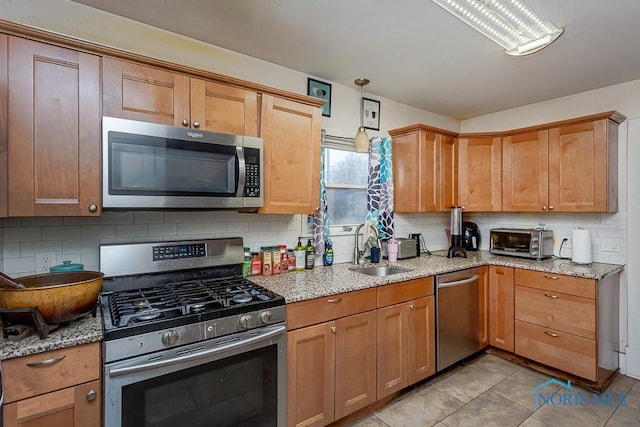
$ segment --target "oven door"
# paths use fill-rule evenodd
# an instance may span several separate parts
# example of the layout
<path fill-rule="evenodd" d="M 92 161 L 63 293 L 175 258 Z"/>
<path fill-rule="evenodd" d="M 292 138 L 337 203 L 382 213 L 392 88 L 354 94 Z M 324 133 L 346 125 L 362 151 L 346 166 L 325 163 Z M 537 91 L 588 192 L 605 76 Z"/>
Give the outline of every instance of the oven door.
<path fill-rule="evenodd" d="M 286 426 L 286 325 L 280 324 L 265 327 L 134 358 L 108 364 L 104 366 L 105 427 L 178 426 L 201 427 L 218 426 Z"/>

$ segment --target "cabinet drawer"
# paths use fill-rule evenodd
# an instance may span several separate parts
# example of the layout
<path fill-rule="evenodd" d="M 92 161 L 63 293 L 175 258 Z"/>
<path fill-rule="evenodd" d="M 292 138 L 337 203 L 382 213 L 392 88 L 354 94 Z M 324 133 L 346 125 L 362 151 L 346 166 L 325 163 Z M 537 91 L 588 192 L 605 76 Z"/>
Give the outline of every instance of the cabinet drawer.
<path fill-rule="evenodd" d="M 521 286 L 515 286 L 515 319 L 558 330 L 594 340 L 596 339 L 596 305 L 595 300 L 562 293 L 530 288 Z"/>
<path fill-rule="evenodd" d="M 421 298 L 429 295 L 433 295 L 434 291 L 434 277 L 427 277 L 383 286 L 377 288 L 377 307 L 383 307 Z"/>
<path fill-rule="evenodd" d="M 515 325 L 515 353 L 519 355 L 541 363 L 593 381 L 597 381 L 596 345 L 595 341 L 580 337 L 556 330 L 539 326 L 516 320 Z"/>
<path fill-rule="evenodd" d="M 97 342 L 88 344 L 21 357 L 3 361 L 3 387 L 5 394 L 5 403 L 11 402 L 99 379 L 101 362 L 100 353 L 100 346 Z"/>
<path fill-rule="evenodd" d="M 376 307 L 376 288 L 370 288 L 362 290 L 334 295 L 288 304 L 286 306 L 287 325 L 289 330 L 295 329 L 332 320 L 343 317 L 375 309 Z"/>
<path fill-rule="evenodd" d="M 596 295 L 596 280 L 564 275 L 520 269 L 515 269 L 515 284 L 529 287 L 557 292 L 588 298 L 595 299 Z"/>

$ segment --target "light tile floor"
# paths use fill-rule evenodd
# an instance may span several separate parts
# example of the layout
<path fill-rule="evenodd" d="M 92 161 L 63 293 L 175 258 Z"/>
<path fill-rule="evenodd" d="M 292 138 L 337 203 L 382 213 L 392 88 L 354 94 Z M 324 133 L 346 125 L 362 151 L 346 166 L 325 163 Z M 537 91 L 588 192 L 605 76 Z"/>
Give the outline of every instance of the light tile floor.
<path fill-rule="evenodd" d="M 458 427 L 471 426 L 522 426 L 527 427 L 560 426 L 579 427 L 602 426 L 640 426 L 640 381 L 619 374 L 606 391 L 595 400 L 593 392 L 572 384 L 570 389 L 559 384 L 552 383 L 538 390 L 543 397 L 541 405 L 535 406 L 533 389 L 553 378 L 490 354 L 481 354 L 464 365 L 457 366 L 403 394 L 382 409 L 353 423 L 352 427 L 385 427 L 418 426 Z"/>

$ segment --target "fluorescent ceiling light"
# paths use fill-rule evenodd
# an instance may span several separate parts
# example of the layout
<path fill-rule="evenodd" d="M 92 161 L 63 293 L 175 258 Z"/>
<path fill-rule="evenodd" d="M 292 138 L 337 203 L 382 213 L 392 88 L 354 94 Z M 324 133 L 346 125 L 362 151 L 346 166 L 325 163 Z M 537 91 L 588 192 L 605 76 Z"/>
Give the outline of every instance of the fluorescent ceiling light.
<path fill-rule="evenodd" d="M 546 18 L 538 13 L 533 7 L 523 0 L 432 0 L 436 3 L 504 48 L 507 54 L 515 56 L 530 54 L 538 51 L 550 44 L 563 32 L 563 28 L 558 28 Z"/>

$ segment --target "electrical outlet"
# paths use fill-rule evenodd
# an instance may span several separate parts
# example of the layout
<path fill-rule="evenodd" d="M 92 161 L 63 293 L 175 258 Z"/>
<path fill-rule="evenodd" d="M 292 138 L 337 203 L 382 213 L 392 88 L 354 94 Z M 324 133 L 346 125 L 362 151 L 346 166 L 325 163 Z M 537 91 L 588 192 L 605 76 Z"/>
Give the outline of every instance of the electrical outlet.
<path fill-rule="evenodd" d="M 618 253 L 620 252 L 619 241 L 618 239 L 612 238 L 602 238 L 601 241 L 601 248 L 600 248 L 602 252 L 614 252 Z"/>
<path fill-rule="evenodd" d="M 55 265 L 55 259 L 56 255 L 52 252 L 42 252 L 40 253 L 35 253 L 35 263 L 36 273 L 46 273 L 50 271 L 51 266 Z"/>

